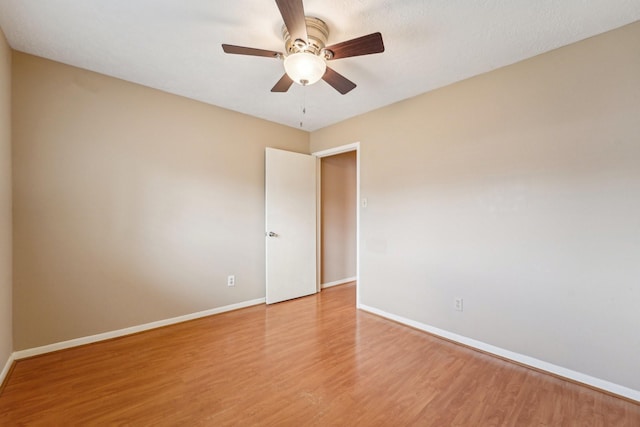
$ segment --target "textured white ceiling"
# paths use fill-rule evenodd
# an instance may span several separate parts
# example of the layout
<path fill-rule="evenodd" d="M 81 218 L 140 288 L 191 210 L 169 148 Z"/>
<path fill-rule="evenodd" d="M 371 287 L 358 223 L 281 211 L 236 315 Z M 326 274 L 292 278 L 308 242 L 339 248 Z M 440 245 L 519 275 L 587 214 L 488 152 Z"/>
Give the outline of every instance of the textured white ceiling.
<path fill-rule="evenodd" d="M 359 86 L 343 96 L 322 81 L 310 87 L 292 86 L 288 93 L 271 93 L 270 89 L 283 74 L 282 62 L 275 59 L 224 54 L 220 45 L 224 43 L 282 51 L 284 46 L 280 36 L 282 21 L 274 0 L 0 0 L 0 25 L 14 49 L 94 71 L 294 127 L 302 120 L 304 130 L 314 130 L 427 91 L 516 62 L 635 21 L 640 20 L 640 0 L 305 0 L 305 15 L 322 18 L 330 27 L 330 44 L 378 31 L 382 33 L 386 49 L 385 53 L 331 61 L 330 66 Z"/>

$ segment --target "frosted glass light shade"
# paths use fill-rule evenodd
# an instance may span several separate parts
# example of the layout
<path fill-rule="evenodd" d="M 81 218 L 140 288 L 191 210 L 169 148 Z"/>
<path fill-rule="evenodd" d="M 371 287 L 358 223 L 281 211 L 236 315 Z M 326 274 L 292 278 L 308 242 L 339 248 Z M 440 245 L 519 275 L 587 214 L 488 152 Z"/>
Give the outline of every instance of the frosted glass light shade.
<path fill-rule="evenodd" d="M 301 85 L 310 85 L 315 83 L 322 78 L 326 70 L 326 62 L 320 57 L 311 53 L 299 52 L 287 56 L 284 60 L 284 66 L 286 74 L 295 82 Z"/>

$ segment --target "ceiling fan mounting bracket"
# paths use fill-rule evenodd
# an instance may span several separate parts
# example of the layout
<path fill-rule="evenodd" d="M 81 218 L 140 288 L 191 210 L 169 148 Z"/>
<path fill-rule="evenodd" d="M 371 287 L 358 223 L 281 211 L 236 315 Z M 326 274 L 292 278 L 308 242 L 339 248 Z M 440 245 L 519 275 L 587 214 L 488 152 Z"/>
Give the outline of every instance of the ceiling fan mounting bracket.
<path fill-rule="evenodd" d="M 324 55 L 325 48 L 329 34 L 329 29 L 326 23 L 319 18 L 306 16 L 305 20 L 308 36 L 308 40 L 299 40 L 301 39 L 292 40 L 288 30 L 284 24 L 282 27 L 282 36 L 285 43 L 285 51 L 289 54 L 304 52 L 312 53 L 316 55 Z"/>

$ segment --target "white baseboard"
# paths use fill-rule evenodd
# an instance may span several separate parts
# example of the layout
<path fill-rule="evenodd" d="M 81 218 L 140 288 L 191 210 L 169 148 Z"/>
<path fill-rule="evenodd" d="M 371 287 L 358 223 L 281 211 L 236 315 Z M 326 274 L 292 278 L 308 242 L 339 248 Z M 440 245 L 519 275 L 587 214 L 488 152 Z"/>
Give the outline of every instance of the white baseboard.
<path fill-rule="evenodd" d="M 640 391 L 597 378 L 559 366 L 528 356 L 517 353 L 479 341 L 428 325 L 399 316 L 362 304 L 358 304 L 358 308 L 362 310 L 429 333 L 482 351 L 488 353 L 540 370 L 580 383 L 627 398 L 640 403 Z"/>
<path fill-rule="evenodd" d="M 350 277 L 352 278 L 347 278 L 327 283 L 321 284 L 322 289 L 330 287 L 336 286 L 355 281 L 357 280 L 357 277 Z"/>
<path fill-rule="evenodd" d="M 0 386 L 3 384 L 8 374 L 15 359 L 14 354 L 10 354 L 10 355 L 4 367 L 0 373 Z"/>
<path fill-rule="evenodd" d="M 12 360 L 16 360 L 83 345 L 120 337 L 161 327 L 183 322 L 195 319 L 222 313 L 265 303 L 265 298 L 261 298 L 203 311 L 158 321 L 136 326 L 113 331 L 89 336 L 70 340 L 34 348 L 14 352 L 12 356 Z"/>

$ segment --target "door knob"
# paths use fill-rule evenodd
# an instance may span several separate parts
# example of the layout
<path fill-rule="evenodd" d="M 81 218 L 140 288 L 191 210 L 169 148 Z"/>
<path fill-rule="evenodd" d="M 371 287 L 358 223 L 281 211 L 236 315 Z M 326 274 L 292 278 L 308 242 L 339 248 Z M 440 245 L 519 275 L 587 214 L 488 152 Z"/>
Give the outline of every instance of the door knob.
<path fill-rule="evenodd" d="M 271 231 L 267 233 L 267 236 L 272 237 L 278 237 L 278 234 L 274 232 Z"/>

